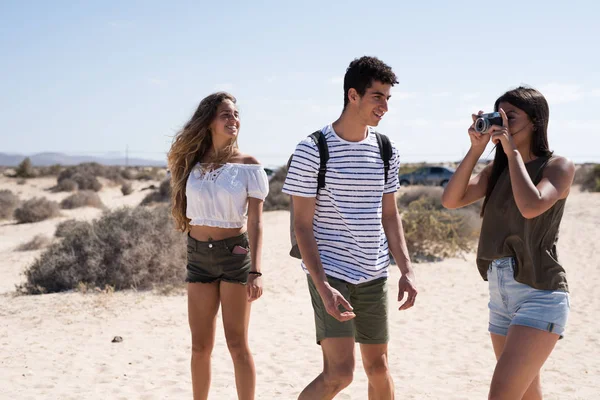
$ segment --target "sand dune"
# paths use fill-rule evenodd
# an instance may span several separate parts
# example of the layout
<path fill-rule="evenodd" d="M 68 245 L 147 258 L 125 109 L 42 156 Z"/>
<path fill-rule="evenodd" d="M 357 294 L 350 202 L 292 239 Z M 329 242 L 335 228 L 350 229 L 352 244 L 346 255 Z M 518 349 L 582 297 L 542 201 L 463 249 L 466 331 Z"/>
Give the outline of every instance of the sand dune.
<path fill-rule="evenodd" d="M 186 297 L 182 289 L 166 294 L 154 292 L 81 293 L 75 292 L 35 296 L 15 296 L 14 286 L 23 280 L 21 273 L 42 251 L 18 252 L 14 248 L 37 234 L 52 236 L 57 223 L 68 218 L 91 219 L 99 216 L 100 210 L 85 208 L 63 212 L 66 216 L 33 224 L 17 225 L 12 221 L 0 221 L 0 399 L 191 399 L 189 369 L 190 336 L 187 325 Z M 462 259 L 449 259 L 442 262 L 416 264 L 420 292 L 416 306 L 411 311 L 399 312 L 395 301 L 398 273 L 394 268 L 391 277 L 390 361 L 398 399 L 485 399 L 495 360 L 487 331 L 487 291 L 474 266 L 474 254 Z M 254 305 L 251 323 L 251 344 L 258 372 L 257 399 L 294 399 L 305 385 L 321 370 L 321 354 L 314 342 L 313 318 L 304 275 L 295 259 L 288 257 L 288 212 L 272 212 L 265 215 L 264 281 L 266 294 Z M 559 245 L 560 253 L 569 275 L 572 311 L 565 339 L 560 342 L 544 368 L 543 379 L 547 399 L 572 399 L 591 400 L 600 398 L 600 323 L 597 317 L 600 301 L 597 290 L 600 279 L 599 239 L 600 213 L 600 195 L 583 193 L 574 190 L 568 202 Z M 236 399 L 232 367 L 219 320 L 216 345 L 213 355 L 213 382 L 210 399 Z M 43 195 L 58 202 L 68 194 L 46 192 L 53 183 L 52 178 L 35 179 L 19 187 L 9 178 L 0 178 L 0 189 L 8 188 L 25 198 Z M 99 194 L 108 207 L 138 204 L 147 192 L 139 192 L 123 197 L 118 187 L 105 187 Z M 367 399 L 366 378 L 358 360 L 354 383 L 336 398 L 342 399 Z M 114 336 L 122 336 L 122 343 L 111 343 Z M 149 184 L 136 182 L 136 190 Z"/>

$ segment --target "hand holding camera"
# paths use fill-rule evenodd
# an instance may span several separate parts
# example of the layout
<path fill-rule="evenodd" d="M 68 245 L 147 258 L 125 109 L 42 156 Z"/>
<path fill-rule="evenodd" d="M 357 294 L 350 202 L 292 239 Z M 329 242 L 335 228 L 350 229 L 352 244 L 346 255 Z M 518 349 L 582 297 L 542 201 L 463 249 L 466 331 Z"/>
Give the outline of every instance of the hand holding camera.
<path fill-rule="evenodd" d="M 469 127 L 468 132 L 470 137 L 471 143 L 471 147 L 476 150 L 477 150 L 482 154 L 490 140 L 490 135 L 480 133 L 477 129 L 477 122 L 481 116 L 485 115 L 482 110 L 477 113 L 479 114 L 472 114 L 473 124 Z"/>
<path fill-rule="evenodd" d="M 471 139 L 472 147 L 482 147 L 482 152 L 490 139 L 495 144 L 501 143 L 504 151 L 508 153 L 516 148 L 509 132 L 508 119 L 503 109 L 501 107 L 498 112 L 488 113 L 484 113 L 481 111 L 476 115 L 472 114 L 473 122 L 469 130 L 469 134 Z"/>

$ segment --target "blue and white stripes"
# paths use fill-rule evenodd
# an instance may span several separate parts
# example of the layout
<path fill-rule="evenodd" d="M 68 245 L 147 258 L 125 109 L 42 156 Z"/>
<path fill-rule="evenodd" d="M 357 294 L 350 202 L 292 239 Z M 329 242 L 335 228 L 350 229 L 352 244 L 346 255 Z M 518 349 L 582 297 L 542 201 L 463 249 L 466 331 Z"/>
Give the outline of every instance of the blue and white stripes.
<path fill-rule="evenodd" d="M 387 185 L 384 181 L 384 167 L 374 133 L 370 133 L 366 139 L 360 142 L 349 142 L 339 138 L 330 125 L 322 129 L 329 148 L 325 187 L 320 190 L 317 198 L 313 228 L 323 266 L 327 275 L 355 284 L 365 282 L 387 276 L 389 263 L 388 246 L 381 222 L 383 193 L 394 193 L 399 187 L 398 175 L 399 159 L 397 149 L 393 146 Z M 295 196 L 312 197 L 317 196 L 317 179 L 319 164 L 319 154 L 317 146 L 311 138 L 305 138 L 296 148 L 282 192 Z M 303 269 L 307 272 L 306 268 L 302 262 Z"/>

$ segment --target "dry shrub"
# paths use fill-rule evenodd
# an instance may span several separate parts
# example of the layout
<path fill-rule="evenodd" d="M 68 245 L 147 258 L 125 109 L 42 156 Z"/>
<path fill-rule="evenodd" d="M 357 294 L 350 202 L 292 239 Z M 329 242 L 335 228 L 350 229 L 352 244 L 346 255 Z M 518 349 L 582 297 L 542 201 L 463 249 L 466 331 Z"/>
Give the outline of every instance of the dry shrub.
<path fill-rule="evenodd" d="M 69 235 L 74 231 L 78 231 L 90 225 L 86 222 L 73 219 L 69 219 L 62 222 L 57 225 L 56 230 L 54 236 L 59 238 L 63 238 Z"/>
<path fill-rule="evenodd" d="M 106 166 L 102 166 L 101 174 L 95 176 L 100 176 L 109 180 L 117 184 L 123 184 L 124 182 L 123 171 L 123 167 L 119 166 Z"/>
<path fill-rule="evenodd" d="M 56 191 L 63 192 L 69 192 L 76 191 L 78 188 L 78 183 L 73 180 L 69 178 L 66 178 L 59 181 L 58 182 L 56 187 L 55 188 Z"/>
<path fill-rule="evenodd" d="M 146 167 L 138 169 L 137 173 L 134 179 L 145 181 L 153 180 L 156 181 L 164 180 L 166 176 L 166 172 L 164 168 L 156 167 Z"/>
<path fill-rule="evenodd" d="M 22 178 L 31 178 L 36 176 L 35 173 L 32 163 L 29 157 L 27 157 L 19 164 L 15 171 L 15 177 Z"/>
<path fill-rule="evenodd" d="M 78 190 L 92 190 L 97 192 L 102 189 L 102 184 L 98 180 L 95 175 L 88 171 L 79 169 L 79 165 L 75 167 L 69 167 L 60 173 L 57 179 L 57 190 L 64 191 L 63 187 L 64 187 L 63 181 L 67 179 L 76 183 Z M 73 184 L 70 181 L 68 184 L 69 191 L 72 191 Z"/>
<path fill-rule="evenodd" d="M 129 182 L 127 182 L 122 185 L 121 190 L 122 194 L 125 196 L 129 195 L 129 194 L 133 193 L 133 187 L 131 183 Z"/>
<path fill-rule="evenodd" d="M 14 211 L 14 218 L 20 223 L 29 223 L 42 221 L 51 218 L 59 216 L 60 212 L 58 203 L 42 197 L 36 197 L 26 201 Z"/>
<path fill-rule="evenodd" d="M 573 184 L 576 185 L 581 185 L 586 181 L 591 170 L 592 168 L 593 170 L 593 165 L 587 164 L 582 164 L 584 165 L 576 166 L 576 167 Z"/>
<path fill-rule="evenodd" d="M 79 190 L 92 190 L 97 191 L 101 190 L 102 185 L 97 178 L 100 177 L 110 180 L 118 184 L 123 184 L 124 182 L 123 176 L 125 171 L 121 166 L 107 166 L 93 162 L 91 163 L 83 163 L 76 166 L 70 166 L 60 172 L 57 179 L 57 185 L 56 189 L 59 191 L 72 191 L 72 184 L 69 184 L 68 188 L 65 188 L 61 181 L 68 179 L 76 182 Z"/>
<path fill-rule="evenodd" d="M 133 288 L 143 290 L 165 285 L 179 285 L 185 278 L 186 236 L 175 230 L 168 205 L 161 205 L 151 209 L 147 207 L 124 208 L 104 213 L 101 218 L 90 223 L 85 222 L 72 224 L 70 230 L 66 230 L 61 241 L 50 246 L 25 272 L 26 282 L 18 288 L 22 292 L 30 294 L 50 293 L 76 289 L 83 284 L 87 287 L 104 288 L 108 286 L 118 290 Z"/>
<path fill-rule="evenodd" d="M 402 214 L 402 220 L 408 248 L 411 258 L 417 261 L 424 260 L 437 260 L 458 255 L 473 250 L 480 231 L 480 223 L 477 214 L 472 210 L 444 210 L 436 209 L 427 199 L 423 198 L 410 203 L 407 211 Z"/>
<path fill-rule="evenodd" d="M 428 204 L 437 210 L 444 210 L 441 200 L 444 189 L 438 186 L 412 186 L 403 190 L 403 194 L 398 198 L 397 203 L 401 212 L 409 207 L 412 202 L 423 199 Z M 463 210 L 467 209 L 479 215 L 483 202 L 483 198 L 474 203 L 462 208 Z"/>
<path fill-rule="evenodd" d="M 157 180 L 155 175 L 150 171 L 139 171 L 135 176 L 135 177 L 131 179 L 135 179 L 143 181 Z"/>
<path fill-rule="evenodd" d="M 410 187 L 398 200 L 398 205 L 402 213 L 403 225 L 410 256 L 417 261 L 422 260 L 438 260 L 443 258 L 456 256 L 462 253 L 473 250 L 481 229 L 481 220 L 479 216 L 481 201 L 467 207 L 456 210 L 447 210 L 441 205 L 442 188 L 436 187 Z"/>
<path fill-rule="evenodd" d="M 150 193 L 142 200 L 141 205 L 149 205 L 157 203 L 166 203 L 170 202 L 171 192 L 171 187 L 170 178 L 166 178 L 168 179 L 163 180 L 160 185 L 157 191 Z"/>
<path fill-rule="evenodd" d="M 62 200 L 59 206 L 63 209 L 73 209 L 83 207 L 93 207 L 102 209 L 106 208 L 99 196 L 96 192 L 88 190 L 82 190 L 84 191 L 79 191 Z"/>
<path fill-rule="evenodd" d="M 27 182 L 28 181 L 24 178 L 21 178 L 16 181 L 17 185 L 25 185 Z"/>
<path fill-rule="evenodd" d="M 405 163 L 407 164 L 402 164 L 399 169 L 399 175 L 411 173 L 415 171 L 420 168 L 424 167 L 428 165 L 427 163 Z"/>
<path fill-rule="evenodd" d="M 126 168 L 121 172 L 121 176 L 125 179 L 127 180 L 131 180 L 136 179 L 138 175 L 138 171 L 136 169 L 132 168 Z"/>
<path fill-rule="evenodd" d="M 11 219 L 15 210 L 19 204 L 19 198 L 9 190 L 5 189 L 0 190 L 0 219 Z"/>
<path fill-rule="evenodd" d="M 290 196 L 281 192 L 287 175 L 287 167 L 285 166 L 276 171 L 269 183 L 269 193 L 264 203 L 263 207 L 264 211 L 284 210 L 288 210 L 290 206 Z"/>
<path fill-rule="evenodd" d="M 51 238 L 44 235 L 36 235 L 33 239 L 28 242 L 24 243 L 17 247 L 17 251 L 31 251 L 40 249 L 48 246 L 51 242 Z"/>
<path fill-rule="evenodd" d="M 600 165 L 581 166 L 576 172 L 575 177 L 575 183 L 581 184 L 581 190 L 584 191 L 596 192 L 600 192 Z"/>
<path fill-rule="evenodd" d="M 36 175 L 36 176 L 41 177 L 58 176 L 63 169 L 63 168 L 60 164 L 56 164 L 49 166 L 45 166 L 35 167 Z"/>
<path fill-rule="evenodd" d="M 444 189 L 438 186 L 413 186 L 406 189 L 406 191 L 399 197 L 397 201 L 399 209 L 402 210 L 407 209 L 412 202 L 421 199 L 426 199 L 425 201 L 430 204 L 436 209 L 442 209 L 441 199 Z"/>

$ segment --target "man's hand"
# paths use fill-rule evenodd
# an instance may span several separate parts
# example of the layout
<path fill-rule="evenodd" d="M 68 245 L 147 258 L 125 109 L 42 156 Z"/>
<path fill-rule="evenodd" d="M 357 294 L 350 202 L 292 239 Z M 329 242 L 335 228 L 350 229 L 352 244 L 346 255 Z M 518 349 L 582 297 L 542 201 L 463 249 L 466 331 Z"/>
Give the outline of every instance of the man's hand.
<path fill-rule="evenodd" d="M 319 292 L 327 312 L 336 319 L 341 322 L 347 321 L 354 318 L 355 314 L 352 312 L 353 308 L 347 300 L 342 295 L 339 291 L 329 285 L 329 283 L 325 282 L 322 288 Z M 341 312 L 339 309 L 339 305 L 343 306 L 347 311 Z"/>
<path fill-rule="evenodd" d="M 399 308 L 399 310 L 405 310 L 410 308 L 414 305 L 417 294 L 418 293 L 415 284 L 415 279 L 412 270 L 406 274 L 403 274 L 399 281 L 399 286 L 398 301 L 400 302 L 403 300 L 405 292 L 408 294 L 407 299 Z"/>

